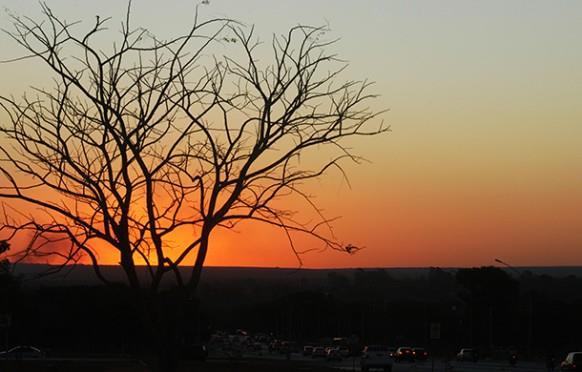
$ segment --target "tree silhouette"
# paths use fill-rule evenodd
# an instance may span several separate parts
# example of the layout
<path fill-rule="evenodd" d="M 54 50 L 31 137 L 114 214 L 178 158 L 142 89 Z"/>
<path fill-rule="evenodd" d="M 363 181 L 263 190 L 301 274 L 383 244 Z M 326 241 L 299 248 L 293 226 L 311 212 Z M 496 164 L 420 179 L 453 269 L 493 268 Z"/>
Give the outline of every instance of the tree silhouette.
<path fill-rule="evenodd" d="M 475 343 L 477 339 L 489 341 L 482 346 L 487 346 L 489 350 L 493 349 L 496 340 L 495 333 L 495 324 L 505 324 L 507 319 L 511 319 L 511 312 L 519 298 L 519 283 L 504 270 L 491 266 L 485 267 L 459 269 L 456 273 L 456 279 L 463 289 L 459 294 L 459 298 L 466 303 L 470 312 L 469 320 Z"/>
<path fill-rule="evenodd" d="M 4 240 L 0 240 L 0 254 L 2 254 L 6 252 L 10 249 L 10 245 L 8 241 Z"/>
<path fill-rule="evenodd" d="M 342 244 L 333 234 L 328 220 L 302 186 L 334 169 L 343 172 L 344 161 L 360 162 L 345 139 L 382 133 L 389 129 L 375 119 L 379 113 L 368 109 L 370 83 L 354 81 L 338 82 L 346 64 L 325 50 L 335 41 L 326 40 L 326 27 L 295 26 L 287 34 L 271 39 L 272 63 L 259 62 L 259 46 L 252 29 L 232 20 L 220 18 L 201 20 L 197 8 L 190 28 L 184 34 L 162 41 L 145 29 L 132 27 L 129 6 L 119 39 L 108 50 L 100 47 L 109 18 L 97 17 L 90 29 L 82 31 L 78 22 L 70 23 L 56 16 L 48 6 L 41 4 L 43 21 L 12 15 L 13 29 L 7 32 L 27 53 L 9 62 L 35 59 L 48 67 L 54 79 L 52 88 L 39 87 L 19 98 L 2 94 L 0 104 L 5 114 L 1 124 L 0 167 L 0 196 L 4 201 L 4 219 L 1 230 L 9 241 L 21 233 L 31 240 L 21 254 L 58 257 L 62 265 L 88 259 L 101 281 L 110 282 L 100 269 L 100 255 L 115 251 L 130 287 L 140 293 L 158 293 L 163 290 L 162 280 L 169 275 L 180 298 L 191 298 L 198 284 L 213 233 L 218 229 L 231 229 L 246 219 L 278 227 L 287 235 L 290 246 L 298 257 L 302 251 L 294 242 L 298 234 L 306 234 L 320 241 L 323 247 L 353 253 L 358 247 Z M 280 200 L 299 197 L 319 216 L 317 221 L 303 224 Z M 146 265 L 147 277 L 138 275 L 137 264 Z M 34 213 L 24 213 L 21 205 L 33 207 Z M 187 276 L 178 268 L 186 266 L 192 268 Z"/>

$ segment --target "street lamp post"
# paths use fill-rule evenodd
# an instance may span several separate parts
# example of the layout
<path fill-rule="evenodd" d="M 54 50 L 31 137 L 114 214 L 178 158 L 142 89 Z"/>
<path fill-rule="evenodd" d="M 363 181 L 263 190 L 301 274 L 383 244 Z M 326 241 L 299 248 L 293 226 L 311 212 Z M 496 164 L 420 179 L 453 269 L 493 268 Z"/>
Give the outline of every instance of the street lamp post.
<path fill-rule="evenodd" d="M 533 292 L 530 290 L 528 293 L 528 299 L 527 303 L 528 307 L 528 324 L 527 343 L 528 355 L 531 356 L 533 347 L 533 338 L 534 334 L 533 317 Z M 519 277 L 522 273 L 522 272 L 509 264 L 495 257 L 494 261 L 501 264 L 505 266 L 512 271 Z"/>

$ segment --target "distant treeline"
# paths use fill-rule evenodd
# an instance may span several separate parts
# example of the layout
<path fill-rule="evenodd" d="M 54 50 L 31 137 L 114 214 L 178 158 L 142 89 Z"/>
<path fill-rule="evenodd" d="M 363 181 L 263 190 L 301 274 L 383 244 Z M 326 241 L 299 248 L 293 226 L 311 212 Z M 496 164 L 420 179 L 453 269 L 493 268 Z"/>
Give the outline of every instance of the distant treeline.
<path fill-rule="evenodd" d="M 269 333 L 280 339 L 302 342 L 313 342 L 326 337 L 356 335 L 363 343 L 382 343 L 390 345 L 414 345 L 431 347 L 434 351 L 451 352 L 460 347 L 477 347 L 484 353 L 513 348 L 524 354 L 560 353 L 567 350 L 582 349 L 582 278 L 574 276 L 556 277 L 524 271 L 513 274 L 493 266 L 469 269 L 445 270 L 434 267 L 418 277 L 395 278 L 386 270 L 327 271 L 325 276 L 301 276 L 287 275 L 276 277 L 238 276 L 204 281 L 199 290 L 199 295 L 189 306 L 184 343 L 204 343 L 214 331 L 243 329 L 252 332 Z M 3 276 L 0 280 L 0 335 L 5 345 L 33 344 L 59 352 L 108 353 L 137 353 L 148 349 L 148 331 L 141 328 L 140 311 L 135 307 L 134 294 L 124 286 L 24 286 L 15 278 Z M 440 331 L 439 339 L 431 340 L 430 325 L 438 324 Z"/>

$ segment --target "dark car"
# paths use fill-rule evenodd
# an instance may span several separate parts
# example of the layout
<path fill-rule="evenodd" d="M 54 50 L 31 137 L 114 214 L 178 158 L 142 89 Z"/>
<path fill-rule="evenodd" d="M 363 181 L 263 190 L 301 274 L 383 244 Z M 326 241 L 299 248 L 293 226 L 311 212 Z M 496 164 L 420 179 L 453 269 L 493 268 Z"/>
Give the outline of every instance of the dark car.
<path fill-rule="evenodd" d="M 322 358 L 326 357 L 326 351 L 324 347 L 321 346 L 317 346 L 313 348 L 311 356 L 313 357 L 311 358 Z"/>
<path fill-rule="evenodd" d="M 399 362 L 406 361 L 413 362 L 415 359 L 413 353 L 413 349 L 410 347 L 400 347 L 393 353 L 393 357 L 394 361 Z"/>
<path fill-rule="evenodd" d="M 384 345 L 369 345 L 364 348 L 362 352 L 362 356 L 360 361 L 361 365 L 361 370 L 365 372 L 371 369 L 382 369 L 386 372 L 392 372 L 392 367 L 393 361 L 389 353 L 388 347 Z"/>
<path fill-rule="evenodd" d="M 428 351 L 424 348 L 418 347 L 414 347 L 412 350 L 413 358 L 418 361 L 424 361 L 428 359 L 429 355 Z"/>
<path fill-rule="evenodd" d="M 279 353 L 283 354 L 287 354 L 292 353 L 297 351 L 297 346 L 295 342 L 291 341 L 281 341 L 279 349 Z"/>
<path fill-rule="evenodd" d="M 568 353 L 565 359 L 560 365 L 560 370 L 563 371 L 582 371 L 582 352 L 572 352 Z"/>
<path fill-rule="evenodd" d="M 341 361 L 342 359 L 342 355 L 341 355 L 339 347 L 331 347 L 326 349 L 326 360 L 329 361 Z"/>
<path fill-rule="evenodd" d="M 350 356 L 352 353 L 349 347 L 345 346 L 340 346 L 339 348 L 339 352 L 342 357 L 342 358 L 346 358 Z"/>

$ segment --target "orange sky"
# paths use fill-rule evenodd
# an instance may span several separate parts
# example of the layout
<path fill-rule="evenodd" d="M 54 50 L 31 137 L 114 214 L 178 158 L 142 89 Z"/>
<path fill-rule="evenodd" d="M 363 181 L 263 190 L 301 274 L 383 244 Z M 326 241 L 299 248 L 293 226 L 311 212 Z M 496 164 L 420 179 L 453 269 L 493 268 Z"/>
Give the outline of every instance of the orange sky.
<path fill-rule="evenodd" d="M 295 1 L 293 5 L 253 0 L 243 8 L 213 0 L 207 9 L 210 15 L 228 15 L 256 25 L 262 35 L 279 32 L 298 22 L 317 24 L 329 21 L 334 35 L 340 37 L 339 56 L 350 61 L 347 78 L 368 78 L 377 82 L 374 89 L 383 96 L 375 103 L 377 109 L 390 108 L 383 118 L 393 127 L 391 133 L 353 143 L 358 152 L 372 162 L 358 167 L 348 166 L 351 190 L 337 174 L 309 186 L 329 216 L 343 216 L 335 225 L 335 232 L 342 241 L 366 247 L 353 256 L 333 252 L 313 253 L 302 256 L 305 267 L 453 266 L 492 265 L 496 257 L 515 265 L 582 265 L 582 49 L 578 47 L 582 28 L 582 2 L 505 1 L 471 2 L 460 1 L 426 2 L 417 1 L 319 2 Z M 207 261 L 208 265 L 225 265 L 297 267 L 297 263 L 281 231 L 245 223 L 235 232 L 216 232 Z M 186 18 L 175 8 L 165 7 L 153 1 L 136 2 L 136 20 L 157 33 L 172 32 Z M 35 81 L 43 81 L 43 76 L 24 64 L 19 67 L 0 65 L 1 94 L 19 94 Z M 81 8 L 72 0 L 47 1 L 71 19 L 92 19 L 95 13 L 118 16 L 123 10 L 111 0 Z M 35 14 L 32 6 L 1 0 L 0 4 L 22 12 Z M 5 54 L 17 49 L 4 37 L 0 39 Z M 103 252 L 103 262 L 116 263 L 118 258 Z"/>

